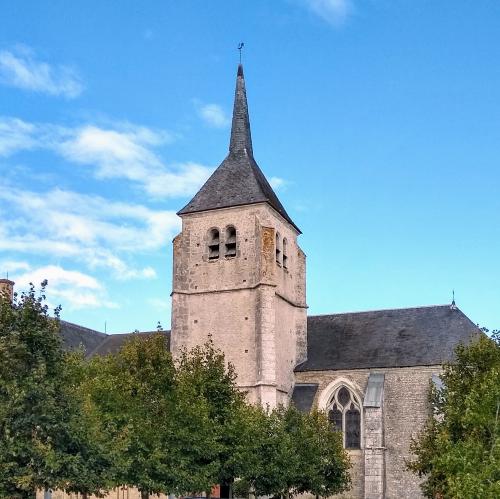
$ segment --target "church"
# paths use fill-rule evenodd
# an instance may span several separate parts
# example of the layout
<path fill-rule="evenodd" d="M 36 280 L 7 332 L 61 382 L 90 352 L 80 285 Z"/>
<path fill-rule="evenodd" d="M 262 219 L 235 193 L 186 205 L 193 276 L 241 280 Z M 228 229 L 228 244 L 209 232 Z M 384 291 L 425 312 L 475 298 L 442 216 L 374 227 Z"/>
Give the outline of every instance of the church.
<path fill-rule="evenodd" d="M 209 335 L 236 369 L 238 386 L 247 393 L 251 402 L 272 408 L 280 404 L 292 403 L 303 412 L 315 407 L 327 412 L 333 428 L 342 432 L 344 445 L 352 461 L 352 489 L 342 497 L 372 499 L 421 498 L 418 478 L 406 470 L 410 443 L 429 415 L 428 391 L 431 383 L 438 384 L 442 364 L 453 359 L 455 345 L 469 341 L 479 330 L 453 303 L 445 305 L 308 316 L 306 294 L 306 256 L 299 246 L 301 232 L 279 200 L 254 158 L 243 66 L 238 66 L 229 150 L 227 156 L 191 201 L 178 212 L 183 228 L 173 241 L 172 330 L 166 333 L 174 356 L 183 347 L 189 348 L 205 342 Z M 63 321 L 62 332 L 67 349 L 84 344 L 89 356 L 116 352 L 130 335 L 107 335 Z M 136 497 L 119 491 L 108 497 Z"/>

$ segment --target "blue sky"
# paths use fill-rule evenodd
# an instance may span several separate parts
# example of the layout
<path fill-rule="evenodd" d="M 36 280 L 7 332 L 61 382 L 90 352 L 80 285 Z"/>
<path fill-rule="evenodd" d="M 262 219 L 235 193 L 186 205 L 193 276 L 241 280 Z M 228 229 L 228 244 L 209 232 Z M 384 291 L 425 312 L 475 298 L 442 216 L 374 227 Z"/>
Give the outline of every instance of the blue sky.
<path fill-rule="evenodd" d="M 300 242 L 308 257 L 308 303 L 312 314 L 450 303 L 454 288 L 458 306 L 475 322 L 491 328 L 500 327 L 500 1 L 361 0 L 143 1 L 15 1 L 0 5 L 0 274 L 8 272 L 21 290 L 28 282 L 49 279 L 49 303 L 62 304 L 64 319 L 109 332 L 154 329 L 159 319 L 166 328 L 170 325 L 171 241 L 181 226 L 175 212 L 183 206 L 226 155 L 239 42 L 246 42 L 243 56 L 256 159 L 302 232 Z"/>

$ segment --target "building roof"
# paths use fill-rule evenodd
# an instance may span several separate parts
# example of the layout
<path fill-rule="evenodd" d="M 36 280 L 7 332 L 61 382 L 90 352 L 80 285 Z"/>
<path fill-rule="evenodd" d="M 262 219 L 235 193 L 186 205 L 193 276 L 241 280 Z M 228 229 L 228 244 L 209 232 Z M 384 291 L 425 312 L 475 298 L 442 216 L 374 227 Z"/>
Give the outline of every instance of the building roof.
<path fill-rule="evenodd" d="M 76 324 L 61 320 L 60 323 L 60 330 L 63 343 L 63 347 L 67 350 L 75 350 L 82 347 L 87 354 L 93 350 L 108 337 L 106 334 Z"/>
<path fill-rule="evenodd" d="M 310 412 L 314 398 L 318 389 L 319 384 L 315 383 L 295 383 L 292 394 L 292 402 L 295 407 L 301 412 L 307 413 Z"/>
<path fill-rule="evenodd" d="M 89 354 L 90 357 L 97 355 L 102 356 L 117 353 L 125 344 L 129 340 L 134 337 L 146 338 L 158 333 L 158 331 L 150 331 L 146 332 L 137 332 L 118 334 L 110 334 L 93 350 Z M 168 348 L 170 348 L 170 331 L 160 331 L 166 338 Z"/>
<path fill-rule="evenodd" d="M 62 320 L 60 322 L 60 329 L 64 350 L 75 350 L 79 348 L 83 348 L 86 356 L 89 357 L 96 355 L 104 355 L 117 353 L 126 342 L 129 339 L 135 335 L 142 337 L 147 337 L 157 333 L 157 331 L 138 332 L 119 334 L 107 334 Z M 170 346 L 170 331 L 162 331 L 166 338 L 168 346 Z"/>
<path fill-rule="evenodd" d="M 229 154 L 188 204 L 178 212 L 178 215 L 258 203 L 267 203 L 273 208 L 300 233 L 300 231 L 289 216 L 254 159 L 243 69 L 241 63 L 238 68 L 233 112 Z"/>
<path fill-rule="evenodd" d="M 307 323 L 308 339 L 307 360 L 295 368 L 297 372 L 308 371 L 436 365 L 453 360 L 454 349 L 458 343 L 466 343 L 479 333 L 478 328 L 457 308 L 443 305 L 412 308 L 313 316 L 308 317 Z"/>

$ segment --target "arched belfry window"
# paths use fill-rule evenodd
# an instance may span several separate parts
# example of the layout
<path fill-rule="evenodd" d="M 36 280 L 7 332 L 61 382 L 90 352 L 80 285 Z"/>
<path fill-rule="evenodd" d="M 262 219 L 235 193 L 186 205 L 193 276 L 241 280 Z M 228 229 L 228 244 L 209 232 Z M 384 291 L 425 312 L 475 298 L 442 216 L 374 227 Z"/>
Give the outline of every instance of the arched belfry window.
<path fill-rule="evenodd" d="M 287 269 L 288 267 L 288 242 L 286 238 L 283 239 L 282 250 L 282 260 L 283 268 Z"/>
<path fill-rule="evenodd" d="M 225 257 L 232 257 L 236 256 L 236 230 L 234 226 L 227 226 L 225 234 Z"/>
<path fill-rule="evenodd" d="M 279 232 L 276 232 L 275 252 L 276 254 L 276 264 L 277 262 L 280 266 L 282 263 L 281 242 L 281 238 Z"/>
<path fill-rule="evenodd" d="M 208 254 L 209 260 L 214 260 L 219 258 L 220 252 L 220 237 L 219 230 L 214 228 L 209 231 Z"/>
<path fill-rule="evenodd" d="M 334 392 L 329 405 L 328 415 L 332 428 L 337 431 L 342 431 L 344 447 L 348 449 L 359 449 L 361 446 L 361 406 L 358 399 L 353 392 L 343 385 L 342 385 Z"/>

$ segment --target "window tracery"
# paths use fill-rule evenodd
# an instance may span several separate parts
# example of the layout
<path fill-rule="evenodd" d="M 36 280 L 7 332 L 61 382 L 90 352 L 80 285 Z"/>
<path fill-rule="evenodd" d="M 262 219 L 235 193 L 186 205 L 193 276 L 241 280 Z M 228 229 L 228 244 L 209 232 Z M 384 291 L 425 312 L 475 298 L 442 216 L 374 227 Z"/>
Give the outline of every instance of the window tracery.
<path fill-rule="evenodd" d="M 342 384 L 334 393 L 329 406 L 328 415 L 332 429 L 343 432 L 343 439 L 344 447 L 348 449 L 357 449 L 361 448 L 361 406 L 358 399 L 353 392 Z"/>

